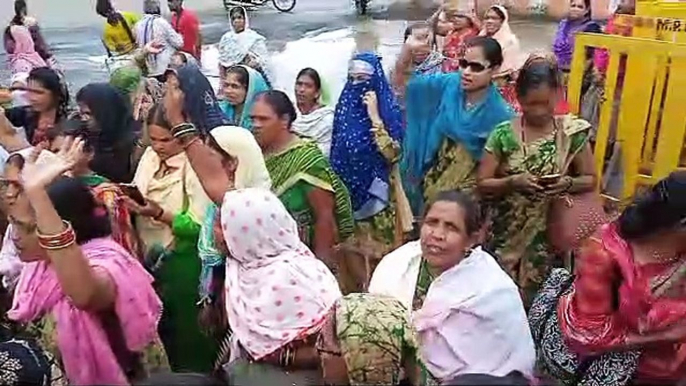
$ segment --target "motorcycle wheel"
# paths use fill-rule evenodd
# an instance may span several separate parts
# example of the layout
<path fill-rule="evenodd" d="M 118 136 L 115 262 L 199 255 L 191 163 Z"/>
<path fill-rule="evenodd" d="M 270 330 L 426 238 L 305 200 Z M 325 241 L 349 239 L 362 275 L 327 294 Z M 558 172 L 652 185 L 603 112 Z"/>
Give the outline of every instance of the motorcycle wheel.
<path fill-rule="evenodd" d="M 272 0 L 274 7 L 278 10 L 282 12 L 289 12 L 294 8 L 296 4 L 296 0 Z"/>

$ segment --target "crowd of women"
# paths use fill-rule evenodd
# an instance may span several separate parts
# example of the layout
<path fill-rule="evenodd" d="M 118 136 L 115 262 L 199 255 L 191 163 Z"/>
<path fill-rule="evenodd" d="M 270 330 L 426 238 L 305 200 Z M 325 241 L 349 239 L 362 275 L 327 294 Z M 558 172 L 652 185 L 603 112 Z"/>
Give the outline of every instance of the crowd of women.
<path fill-rule="evenodd" d="M 591 142 L 592 124 L 566 113 L 565 78 L 576 32 L 601 30 L 590 18 L 589 1 L 571 0 L 569 17 L 562 21 L 550 54 L 522 55 L 504 6 L 492 6 L 480 21 L 473 8 L 449 1 L 429 21 L 409 25 L 401 54 L 388 78 L 375 52 L 356 52 L 350 61 L 347 82 L 334 107 L 317 70 L 304 68 L 294 82 L 296 101 L 274 89 L 264 38 L 249 27 L 246 9 L 230 10 L 231 30 L 220 40 L 221 90 L 216 94 L 190 53 L 180 54 L 184 39 L 169 28 L 130 28 L 137 43 L 128 60 L 112 71 L 110 83 L 92 83 L 77 91 L 74 102 L 35 24 L 21 6 L 5 34 L 13 76 L 11 105 L 0 118 L 1 171 L 0 198 L 5 231 L 0 259 L 3 289 L 0 331 L 0 383 L 13 385 L 172 384 L 295 384 L 377 385 L 548 384 L 673 384 L 686 379 L 686 292 L 686 173 L 677 171 L 640 196 L 620 214 L 606 215 L 597 194 Z M 143 24 L 163 23 L 157 2 L 148 0 Z"/>

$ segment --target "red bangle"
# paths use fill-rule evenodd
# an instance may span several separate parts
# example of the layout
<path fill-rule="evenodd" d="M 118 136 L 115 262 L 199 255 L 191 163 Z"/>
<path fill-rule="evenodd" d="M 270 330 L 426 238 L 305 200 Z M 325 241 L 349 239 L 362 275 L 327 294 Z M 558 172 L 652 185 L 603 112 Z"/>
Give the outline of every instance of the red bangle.
<path fill-rule="evenodd" d="M 65 230 L 57 234 L 53 235 L 47 235 L 41 234 L 39 230 L 36 230 L 36 233 L 40 247 L 47 250 L 57 250 L 66 248 L 72 245 L 76 242 L 76 236 L 74 231 L 71 225 L 68 221 L 62 221 L 65 226 Z"/>

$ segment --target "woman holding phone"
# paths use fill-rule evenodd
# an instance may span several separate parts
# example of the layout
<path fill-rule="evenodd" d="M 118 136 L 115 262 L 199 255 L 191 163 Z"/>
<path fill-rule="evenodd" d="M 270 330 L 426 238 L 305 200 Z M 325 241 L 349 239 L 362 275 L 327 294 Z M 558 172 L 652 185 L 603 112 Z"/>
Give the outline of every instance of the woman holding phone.
<path fill-rule="evenodd" d="M 171 135 L 172 126 L 168 122 L 162 105 L 157 105 L 151 109 L 146 121 L 151 146 L 147 148 L 138 165 L 133 182 L 145 198 L 145 205 L 137 204 L 134 199 L 126 199 L 127 205 L 136 215 L 136 227 L 146 252 L 146 264 L 154 272 L 159 293 L 165 310 L 160 325 L 160 333 L 172 370 L 176 372 L 211 372 L 216 353 L 214 342 L 201 331 L 198 322 L 198 289 L 201 266 L 197 248 L 201 225 L 210 202 L 179 141 Z"/>
<path fill-rule="evenodd" d="M 559 116 L 554 115 L 560 83 L 557 66 L 551 57 L 533 56 L 524 64 L 516 83 L 517 96 L 522 108 L 522 115 L 497 126 L 487 141 L 478 174 L 478 188 L 484 199 L 497 198 L 491 206 L 493 223 L 489 247 L 500 259 L 507 271 L 518 284 L 524 295 L 525 306 L 531 302 L 549 267 L 551 252 L 547 236 L 548 211 L 554 198 L 567 194 L 577 194 L 592 191 L 596 185 L 591 147 L 588 142 L 590 126 L 588 122 L 569 115 Z"/>

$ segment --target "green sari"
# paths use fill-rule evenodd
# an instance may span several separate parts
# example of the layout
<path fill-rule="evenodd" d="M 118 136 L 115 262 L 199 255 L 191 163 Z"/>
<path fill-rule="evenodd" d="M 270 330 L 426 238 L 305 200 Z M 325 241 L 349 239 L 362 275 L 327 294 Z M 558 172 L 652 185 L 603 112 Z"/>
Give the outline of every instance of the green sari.
<path fill-rule="evenodd" d="M 197 249 L 201 226 L 193 217 L 189 211 L 189 200 L 186 192 L 185 177 L 182 177 L 184 194 L 182 210 L 174 217 L 171 228 L 174 242 L 166 248 L 159 244 L 152 245 L 148 250 L 146 258 L 146 265 L 154 274 L 156 288 L 164 307 L 163 313 L 159 326 L 159 333 L 168 356 L 171 369 L 175 372 L 187 372 L 208 373 L 212 371 L 218 350 L 218 345 L 215 339 L 203 333 L 198 322 L 199 308 L 197 304 L 199 300 L 198 291 L 201 263 Z"/>
<path fill-rule="evenodd" d="M 554 197 L 543 194 L 524 194 L 513 192 L 491 203 L 492 229 L 489 245 L 498 257 L 505 269 L 517 284 L 523 293 L 526 306 L 532 301 L 553 262 L 546 234 L 549 207 Z M 510 121 L 497 126 L 488 139 L 485 150 L 498 158 L 500 164 L 498 178 L 527 172 L 535 176 L 541 176 L 560 172 L 557 144 L 555 132 L 522 146 L 521 136 Z M 586 121 L 566 116 L 558 120 L 558 126 L 571 145 L 569 154 L 577 154 L 588 142 L 590 126 Z"/>
<path fill-rule="evenodd" d="M 316 347 L 321 353 L 344 357 L 350 385 L 394 385 L 411 376 L 405 372 L 418 362 L 416 337 L 410 321 L 408 312 L 400 302 L 391 297 L 366 293 L 354 293 L 340 298 L 330 310 L 322 327 Z M 322 358 L 322 368 L 326 368 L 327 362 Z"/>
<path fill-rule="evenodd" d="M 352 208 L 348 191 L 338 177 L 332 170 L 328 161 L 314 142 L 302 139 L 298 139 L 285 149 L 278 153 L 266 156 L 265 161 L 272 180 L 274 192 L 284 204 L 286 208 L 296 221 L 299 228 L 301 240 L 311 248 L 314 240 L 314 228 L 315 218 L 313 210 L 308 200 L 308 194 L 314 189 L 320 189 L 334 193 L 335 205 L 334 213 L 336 219 L 338 235 L 337 239 L 338 243 L 345 240 L 353 234 L 353 221 Z"/>
<path fill-rule="evenodd" d="M 174 237 L 173 249 L 164 252 L 155 274 L 159 294 L 164 306 L 164 310 L 159 329 L 161 337 L 168 355 L 171 368 L 175 372 L 191 372 L 208 373 L 212 371 L 218 350 L 218 346 L 216 341 L 202 332 L 198 322 L 199 307 L 197 305 L 199 298 L 197 292 L 201 270 L 201 262 L 198 255 L 198 242 L 201 226 L 184 210 L 173 219 L 172 230 Z M 188 204 L 184 203 L 184 209 Z"/>

